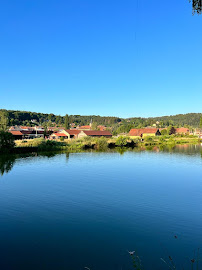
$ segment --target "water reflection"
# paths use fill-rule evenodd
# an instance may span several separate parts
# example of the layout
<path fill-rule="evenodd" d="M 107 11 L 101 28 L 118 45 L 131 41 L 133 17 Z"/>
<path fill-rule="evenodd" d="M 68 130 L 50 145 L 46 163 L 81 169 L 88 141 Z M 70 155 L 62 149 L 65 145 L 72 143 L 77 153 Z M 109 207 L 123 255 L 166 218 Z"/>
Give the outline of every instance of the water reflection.
<path fill-rule="evenodd" d="M 48 151 L 50 152 L 35 153 L 25 154 L 19 155 L 21 154 L 11 155 L 0 155 L 0 175 L 2 176 L 6 173 L 10 172 L 12 169 L 15 163 L 16 163 L 20 160 L 25 159 L 29 157 L 29 163 L 31 159 L 31 161 L 34 161 L 37 157 L 41 157 L 52 158 L 57 155 L 62 153 L 60 152 L 52 152 Z M 69 158 L 69 153 L 65 152 L 66 158 L 67 163 Z"/>
<path fill-rule="evenodd" d="M 192 145 L 186 144 L 188 145 L 174 145 L 176 146 L 170 145 L 150 146 L 138 147 L 132 148 L 118 147 L 114 149 L 109 149 L 105 152 L 115 153 L 119 153 L 120 155 L 124 155 L 125 152 L 144 152 L 142 151 L 157 152 L 171 153 L 190 156 L 201 156 L 202 159 L 202 145 Z M 25 154 L 19 155 L 21 154 L 11 155 L 0 155 L 0 175 L 3 175 L 2 176 L 12 170 L 13 167 L 15 163 L 19 160 L 25 159 L 29 157 L 29 159 L 27 159 L 27 162 L 34 161 L 37 157 L 52 158 L 60 154 L 65 154 L 67 163 L 71 154 L 72 153 L 66 152 L 52 152 L 50 151 L 48 152 Z M 96 152 L 95 150 L 91 150 L 89 151 L 83 151 L 86 152 Z"/>
<path fill-rule="evenodd" d="M 3 177 L 4 173 L 7 173 L 13 168 L 16 158 L 14 155 L 1 155 L 0 158 L 0 173 Z"/>

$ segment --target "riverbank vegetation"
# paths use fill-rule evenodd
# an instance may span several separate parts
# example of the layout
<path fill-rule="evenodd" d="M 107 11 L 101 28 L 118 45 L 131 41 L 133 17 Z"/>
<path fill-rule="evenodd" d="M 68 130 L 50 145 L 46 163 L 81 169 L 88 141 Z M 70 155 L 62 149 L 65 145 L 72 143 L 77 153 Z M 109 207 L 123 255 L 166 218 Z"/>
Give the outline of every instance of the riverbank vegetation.
<path fill-rule="evenodd" d="M 41 138 L 26 140 L 16 140 L 15 143 L 9 151 L 16 153 L 32 152 L 33 151 L 37 152 L 58 150 L 73 151 L 77 151 L 89 149 L 101 150 L 101 151 L 105 150 L 109 148 L 115 148 L 120 147 L 118 148 L 151 147 L 157 146 L 159 147 L 168 146 L 172 147 L 176 145 L 191 144 L 196 144 L 201 143 L 201 139 L 196 136 L 190 135 L 166 135 L 162 136 L 146 136 L 143 140 L 139 137 L 135 137 L 123 136 L 109 138 L 99 137 L 101 138 L 89 137 L 85 137 L 81 139 L 63 140 L 62 141 L 58 140 L 48 140 Z"/>

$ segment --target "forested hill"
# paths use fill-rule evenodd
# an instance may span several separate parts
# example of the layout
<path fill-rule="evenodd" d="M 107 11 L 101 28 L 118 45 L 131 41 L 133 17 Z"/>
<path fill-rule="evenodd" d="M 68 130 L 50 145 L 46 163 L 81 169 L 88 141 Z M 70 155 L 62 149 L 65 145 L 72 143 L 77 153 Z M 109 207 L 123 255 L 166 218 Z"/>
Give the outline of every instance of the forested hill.
<path fill-rule="evenodd" d="M 42 125 L 45 123 L 49 122 L 49 124 L 64 125 L 65 121 L 65 117 L 68 118 L 68 123 L 74 123 L 77 125 L 85 125 L 90 123 L 91 121 L 99 125 L 113 126 L 121 122 L 124 124 L 129 123 L 133 124 L 133 127 L 146 126 L 150 126 L 158 122 L 160 123 L 160 126 L 167 126 L 171 125 L 182 126 L 188 125 L 194 127 L 199 127 L 200 121 L 201 116 L 202 118 L 202 113 L 195 113 L 181 114 L 169 116 L 156 117 L 146 118 L 135 117 L 126 119 L 117 117 L 105 116 L 107 117 L 101 116 L 91 115 L 87 116 L 75 115 L 62 116 L 53 114 L 48 114 L 32 112 L 24 111 L 6 110 L 2 110 L 7 113 L 9 120 L 9 125 L 32 125 L 32 126 L 37 124 Z"/>
<path fill-rule="evenodd" d="M 157 122 L 162 122 L 164 126 L 165 124 L 166 126 L 170 125 L 174 125 L 181 126 L 187 125 L 195 127 L 199 127 L 200 121 L 201 116 L 202 118 L 202 113 L 190 113 L 186 114 L 182 114 L 167 116 L 157 117 L 145 118 L 141 118 L 146 121 L 147 121 L 148 125 L 152 125 L 152 124 Z M 137 119 L 141 119 L 139 118 L 131 118 L 129 119 L 131 122 L 135 122 Z"/>
<path fill-rule="evenodd" d="M 34 112 L 24 111 L 6 110 L 0 109 L 0 111 L 4 111 L 7 115 L 9 120 L 9 124 L 10 126 L 15 125 L 33 125 L 38 124 L 43 125 L 43 123 L 54 123 L 58 125 L 64 125 L 65 121 L 65 118 L 68 118 L 68 122 L 70 123 L 74 123 L 77 125 L 84 125 L 89 124 L 92 120 L 92 122 L 96 122 L 97 124 L 108 125 L 108 126 L 121 122 L 121 119 L 117 117 L 110 117 L 112 116 L 104 117 L 92 115 L 87 116 L 75 115 L 69 115 L 63 116 L 52 114 L 47 114 Z"/>

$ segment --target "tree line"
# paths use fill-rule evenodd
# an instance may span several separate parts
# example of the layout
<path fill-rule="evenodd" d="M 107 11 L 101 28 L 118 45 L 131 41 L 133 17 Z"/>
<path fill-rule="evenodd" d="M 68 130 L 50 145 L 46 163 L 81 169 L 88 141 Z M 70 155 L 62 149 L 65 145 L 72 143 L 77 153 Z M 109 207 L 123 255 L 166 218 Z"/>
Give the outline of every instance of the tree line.
<path fill-rule="evenodd" d="M 49 114 L 25 111 L 5 110 L 0 109 L 0 118 L 2 113 L 7 116 L 0 120 L 1 125 L 7 126 L 18 125 L 22 125 L 33 126 L 38 125 L 51 126 L 55 125 L 60 126 L 64 126 L 68 128 L 70 123 L 75 123 L 75 125 L 88 125 L 91 123 L 98 125 L 102 125 L 113 128 L 113 130 L 118 130 L 118 133 L 128 131 L 132 128 L 139 128 L 156 125 L 158 127 L 165 127 L 173 125 L 179 127 L 183 126 L 192 127 L 198 127 L 202 126 L 202 113 L 193 113 L 173 115 L 169 116 L 153 117 L 146 118 L 136 117 L 128 118 L 126 119 L 117 117 L 107 116 L 91 115 L 87 116 L 77 115 L 70 115 L 66 114 L 65 116 L 56 115 L 51 113 Z"/>

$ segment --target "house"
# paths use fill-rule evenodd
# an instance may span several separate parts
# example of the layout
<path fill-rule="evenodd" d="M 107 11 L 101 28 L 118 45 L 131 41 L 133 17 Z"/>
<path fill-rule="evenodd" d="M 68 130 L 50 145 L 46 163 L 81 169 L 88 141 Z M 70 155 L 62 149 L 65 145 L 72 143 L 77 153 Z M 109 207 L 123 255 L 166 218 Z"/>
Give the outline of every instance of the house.
<path fill-rule="evenodd" d="M 78 134 L 78 138 L 81 138 L 86 136 L 95 137 L 102 137 L 111 138 L 112 136 L 112 134 L 108 131 L 91 130 L 83 130 Z"/>
<path fill-rule="evenodd" d="M 186 134 L 190 132 L 188 128 L 180 127 L 182 128 L 176 128 L 175 131 L 176 134 Z"/>
<path fill-rule="evenodd" d="M 55 139 L 62 139 L 60 138 L 68 139 L 68 135 L 64 133 L 52 133 L 49 138 L 54 140 Z"/>
<path fill-rule="evenodd" d="M 91 125 L 83 125 L 85 126 L 80 126 L 76 129 L 83 130 L 91 130 Z"/>
<path fill-rule="evenodd" d="M 62 137 L 65 139 L 73 139 L 78 138 L 78 134 L 82 131 L 80 130 L 72 129 L 71 131 L 69 128 L 69 130 L 63 128 L 63 129 L 59 131 L 61 132 L 56 132 L 50 135 L 50 139 L 60 139 Z"/>
<path fill-rule="evenodd" d="M 62 132 L 67 135 L 68 135 L 68 137 L 69 139 L 78 138 L 78 134 L 82 131 L 81 130 L 73 129 L 67 129 L 69 130 L 63 129 Z"/>
<path fill-rule="evenodd" d="M 135 128 L 136 129 L 131 129 L 129 133 L 129 136 L 139 137 L 150 136 L 156 136 L 161 135 L 161 134 L 158 128 L 143 128 L 139 129 Z"/>
<path fill-rule="evenodd" d="M 100 131 L 104 131 L 108 128 L 102 125 L 98 125 L 97 127 Z"/>
<path fill-rule="evenodd" d="M 14 136 L 15 140 L 22 140 L 24 136 L 23 133 L 17 130 L 9 130 L 10 133 Z"/>

